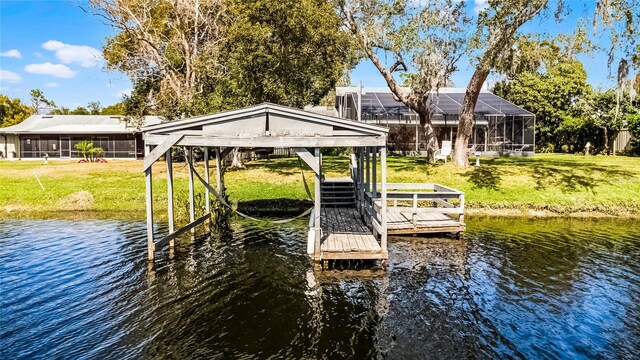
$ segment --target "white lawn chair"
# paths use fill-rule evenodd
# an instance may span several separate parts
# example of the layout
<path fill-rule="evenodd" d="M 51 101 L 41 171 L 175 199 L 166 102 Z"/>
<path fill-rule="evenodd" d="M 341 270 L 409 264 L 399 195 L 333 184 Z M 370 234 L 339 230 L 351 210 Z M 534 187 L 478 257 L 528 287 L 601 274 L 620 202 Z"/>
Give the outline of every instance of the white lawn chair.
<path fill-rule="evenodd" d="M 447 158 L 451 156 L 452 150 L 452 141 L 442 141 L 442 148 L 437 151 L 436 152 L 434 157 L 435 161 L 442 160 L 443 160 L 446 165 L 447 161 Z"/>

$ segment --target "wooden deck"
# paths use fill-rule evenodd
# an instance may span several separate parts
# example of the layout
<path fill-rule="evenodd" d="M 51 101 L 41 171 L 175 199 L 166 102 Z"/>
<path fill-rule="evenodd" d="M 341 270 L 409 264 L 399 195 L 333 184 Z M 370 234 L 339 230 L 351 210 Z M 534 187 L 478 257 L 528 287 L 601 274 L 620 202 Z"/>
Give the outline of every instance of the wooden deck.
<path fill-rule="evenodd" d="M 457 219 L 449 215 L 435 212 L 431 213 L 419 213 L 415 214 L 415 227 L 413 220 L 411 207 L 404 210 L 401 208 L 389 208 L 387 224 L 388 228 L 388 234 L 409 234 L 432 233 L 460 233 L 465 231 L 466 225 Z"/>
<path fill-rule="evenodd" d="M 347 260 L 360 259 L 388 259 L 388 254 L 382 251 L 381 247 L 369 228 L 364 224 L 357 210 L 353 208 L 337 207 L 339 208 L 322 208 L 321 222 L 323 233 L 321 247 L 321 256 L 322 260 L 332 260 L 343 259 Z"/>

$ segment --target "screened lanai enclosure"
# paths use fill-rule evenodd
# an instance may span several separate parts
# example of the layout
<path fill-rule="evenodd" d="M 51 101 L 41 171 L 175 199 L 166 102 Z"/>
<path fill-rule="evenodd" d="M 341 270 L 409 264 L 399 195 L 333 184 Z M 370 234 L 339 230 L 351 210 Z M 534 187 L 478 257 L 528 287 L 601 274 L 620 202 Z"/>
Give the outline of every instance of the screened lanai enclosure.
<path fill-rule="evenodd" d="M 387 88 L 338 87 L 336 91 L 336 110 L 339 117 L 360 121 L 366 123 L 386 126 L 390 129 L 389 138 L 389 150 L 393 152 L 409 152 L 426 153 L 426 141 L 424 133 L 420 128 L 418 115 L 402 103 L 395 100 Z M 501 156 L 518 156 L 533 155 L 535 148 L 535 115 L 488 91 L 481 91 L 475 110 L 473 133 L 468 150 L 471 154 L 478 152 L 484 155 Z M 442 88 L 434 101 L 435 107 L 432 122 L 434 126 L 439 146 L 445 141 L 449 140 L 455 144 L 458 122 L 463 102 L 465 89 L 451 88 Z"/>

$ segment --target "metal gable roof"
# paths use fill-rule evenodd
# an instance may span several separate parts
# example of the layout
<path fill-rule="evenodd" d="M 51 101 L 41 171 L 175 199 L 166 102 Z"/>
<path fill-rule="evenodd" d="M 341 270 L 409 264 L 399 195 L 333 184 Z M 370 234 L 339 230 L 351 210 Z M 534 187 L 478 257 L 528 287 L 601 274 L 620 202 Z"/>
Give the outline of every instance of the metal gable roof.
<path fill-rule="evenodd" d="M 302 126 L 306 122 L 312 122 L 335 126 L 345 130 L 350 130 L 362 132 L 377 136 L 387 134 L 389 130 L 387 127 L 360 122 L 306 111 L 290 107 L 268 103 L 261 104 L 229 111 L 225 111 L 213 114 L 167 122 L 155 125 L 147 126 L 142 128 L 143 133 L 155 134 L 194 130 L 194 128 L 201 127 L 205 125 L 249 119 L 259 116 L 266 113 L 284 116 L 294 120 L 299 120 Z"/>
<path fill-rule="evenodd" d="M 18 124 L 0 129 L 0 133 L 5 134 L 99 134 L 97 133 L 107 134 L 128 133 L 137 132 L 137 128 L 129 126 L 126 122 L 121 120 L 122 116 L 100 115 L 33 115 Z M 156 116 L 146 116 L 144 120 L 146 124 L 153 124 L 161 122 L 161 118 Z"/>

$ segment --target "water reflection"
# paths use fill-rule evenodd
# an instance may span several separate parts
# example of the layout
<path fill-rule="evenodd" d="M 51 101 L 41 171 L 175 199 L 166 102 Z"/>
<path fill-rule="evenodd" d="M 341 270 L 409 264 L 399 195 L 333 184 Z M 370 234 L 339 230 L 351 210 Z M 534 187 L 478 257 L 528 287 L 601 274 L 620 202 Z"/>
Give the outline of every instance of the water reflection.
<path fill-rule="evenodd" d="M 168 357 L 325 358 L 454 358 L 475 357 L 530 358 L 567 358 L 584 357 L 631 358 L 640 352 L 640 242 L 640 227 L 633 221 L 588 221 L 471 219 L 465 239 L 433 238 L 391 238 L 389 270 L 315 271 L 305 253 L 305 221 L 273 227 L 242 221 L 232 223 L 232 232 L 207 238 L 177 240 L 175 254 L 159 254 L 154 268 L 148 268 L 144 222 L 110 221 L 0 221 L 0 357 L 5 358 L 59 357 L 108 358 Z"/>

